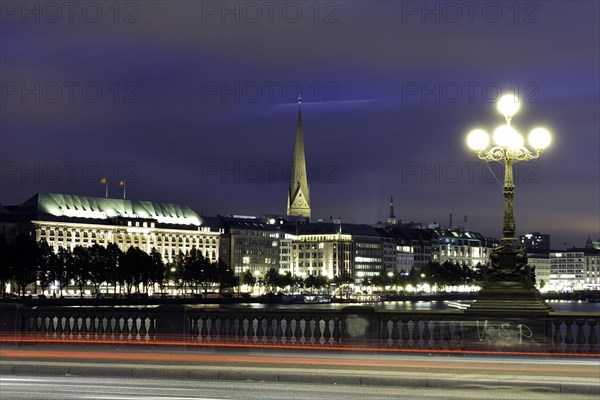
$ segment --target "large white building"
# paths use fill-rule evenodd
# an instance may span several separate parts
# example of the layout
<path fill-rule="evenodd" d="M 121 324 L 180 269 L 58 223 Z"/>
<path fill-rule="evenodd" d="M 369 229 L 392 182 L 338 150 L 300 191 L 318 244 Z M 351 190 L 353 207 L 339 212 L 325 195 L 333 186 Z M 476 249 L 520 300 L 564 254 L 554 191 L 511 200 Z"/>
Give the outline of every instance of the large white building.
<path fill-rule="evenodd" d="M 437 239 L 437 245 L 433 247 L 433 260 L 442 264 L 446 262 L 456 263 L 473 268 L 478 265 L 486 265 L 493 249 L 482 236 L 478 233 L 461 230 L 451 230 L 435 229 L 435 236 Z"/>
<path fill-rule="evenodd" d="M 149 252 L 154 248 L 161 254 L 165 262 L 171 262 L 178 253 L 186 254 L 192 247 L 197 247 L 212 263 L 218 259 L 221 232 L 204 225 L 202 218 L 188 207 L 182 205 L 120 199 L 47 193 L 38 193 L 9 213 L 5 213 L 0 224 L 0 232 L 10 239 L 20 234 L 26 234 L 34 237 L 36 241 L 46 241 L 55 252 L 61 247 L 71 250 L 77 246 L 91 247 L 94 243 L 105 246 L 111 243 L 117 244 L 122 251 L 126 251 L 129 247 L 133 246 Z"/>
<path fill-rule="evenodd" d="M 537 285 L 544 291 L 570 292 L 574 290 L 594 289 L 598 289 L 599 285 L 600 252 L 596 251 L 587 251 L 584 249 L 570 249 L 562 251 L 553 250 L 544 253 L 530 254 L 528 258 L 528 263 L 535 268 Z"/>

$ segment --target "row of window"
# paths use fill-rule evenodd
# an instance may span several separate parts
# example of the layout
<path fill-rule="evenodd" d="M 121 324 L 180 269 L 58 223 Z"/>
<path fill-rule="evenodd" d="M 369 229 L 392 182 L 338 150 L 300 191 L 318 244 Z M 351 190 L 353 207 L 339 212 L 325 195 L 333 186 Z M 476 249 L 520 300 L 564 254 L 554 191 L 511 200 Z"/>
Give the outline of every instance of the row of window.
<path fill-rule="evenodd" d="M 109 231 L 105 231 L 97 232 L 91 231 L 65 230 L 67 231 L 59 230 L 55 233 L 53 229 L 48 230 L 42 229 L 41 228 L 40 233 L 41 238 L 45 240 L 47 236 L 50 240 L 54 240 L 56 236 L 59 239 L 66 237 L 67 239 L 71 238 L 80 239 L 96 239 L 105 240 L 105 238 L 109 236 Z M 206 238 L 186 236 L 184 237 L 178 235 L 166 234 L 161 234 L 159 235 L 151 235 L 151 237 L 156 237 L 157 242 L 166 241 L 178 241 L 180 244 L 184 242 L 189 243 L 197 243 L 206 242 L 206 244 L 217 244 L 217 238 Z M 113 234 L 117 239 L 122 238 L 125 236 L 139 236 L 137 235 L 132 235 L 122 232 L 117 232 Z"/>

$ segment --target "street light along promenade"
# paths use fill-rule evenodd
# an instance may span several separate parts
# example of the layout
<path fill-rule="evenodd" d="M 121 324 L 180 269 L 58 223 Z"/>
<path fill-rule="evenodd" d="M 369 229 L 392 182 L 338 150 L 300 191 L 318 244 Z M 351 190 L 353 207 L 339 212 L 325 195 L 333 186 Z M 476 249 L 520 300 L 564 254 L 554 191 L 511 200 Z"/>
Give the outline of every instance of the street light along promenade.
<path fill-rule="evenodd" d="M 528 140 L 532 150 L 524 146 L 524 137 L 511 125 L 512 118 L 520 109 L 519 99 L 512 95 L 506 95 L 501 97 L 497 104 L 498 111 L 504 116 L 506 123 L 496 128 L 492 136 L 494 144 L 490 145 L 490 135 L 482 129 L 472 130 L 467 137 L 467 144 L 481 160 L 488 162 L 503 162 L 505 167 L 503 190 L 504 200 L 503 235 L 502 244 L 492 252 L 490 264 L 485 267 L 483 272 L 484 282 L 477 299 L 470 308 L 471 311 L 482 310 L 491 310 L 507 315 L 511 313 L 532 312 L 540 316 L 552 309 L 541 298 L 539 292 L 535 287 L 535 270 L 527 264 L 527 254 L 524 248 L 520 247 L 515 236 L 516 225 L 514 215 L 513 199 L 514 195 L 513 164 L 520 161 L 526 161 L 539 158 L 544 149 L 551 144 L 551 134 L 546 128 L 535 128 L 529 133 Z"/>

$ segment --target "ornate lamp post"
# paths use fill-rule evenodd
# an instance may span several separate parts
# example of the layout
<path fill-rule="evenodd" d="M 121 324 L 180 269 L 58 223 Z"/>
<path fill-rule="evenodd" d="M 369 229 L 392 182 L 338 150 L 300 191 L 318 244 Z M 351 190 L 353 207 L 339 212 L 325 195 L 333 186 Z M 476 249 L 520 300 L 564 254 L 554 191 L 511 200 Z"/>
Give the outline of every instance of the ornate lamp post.
<path fill-rule="evenodd" d="M 513 175 L 513 166 L 516 162 L 537 159 L 545 148 L 551 143 L 551 137 L 549 131 L 543 128 L 535 128 L 530 133 L 528 139 L 533 151 L 524 146 L 524 137 L 511 126 L 512 117 L 519 111 L 520 104 L 517 98 L 512 95 L 504 95 L 497 103 L 498 110 L 505 118 L 507 124 L 497 127 L 493 134 L 494 145 L 490 146 L 489 136 L 484 130 L 478 129 L 468 133 L 467 143 L 479 158 L 487 162 L 503 162 L 505 166 L 504 185 L 503 189 L 504 201 L 503 236 L 501 246 L 495 249 L 490 256 L 491 261 L 483 271 L 484 283 L 477 300 L 470 309 L 516 311 L 547 311 L 551 309 L 541 299 L 539 292 L 535 287 L 535 272 L 527 263 L 527 255 L 525 249 L 519 247 L 515 234 L 516 227 L 513 209 L 514 186 Z"/>

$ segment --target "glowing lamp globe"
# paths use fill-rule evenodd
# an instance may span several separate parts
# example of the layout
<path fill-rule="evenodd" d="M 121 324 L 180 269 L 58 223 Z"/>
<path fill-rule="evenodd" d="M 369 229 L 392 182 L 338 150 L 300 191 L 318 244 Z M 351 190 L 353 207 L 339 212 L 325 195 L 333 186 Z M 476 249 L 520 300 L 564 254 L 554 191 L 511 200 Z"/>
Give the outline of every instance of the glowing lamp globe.
<path fill-rule="evenodd" d="M 520 107 L 519 101 L 517 97 L 511 94 L 508 94 L 501 97 L 497 103 L 497 108 L 499 112 L 507 118 L 512 118 L 518 111 Z"/>
<path fill-rule="evenodd" d="M 477 129 L 470 132 L 467 137 L 467 143 L 470 148 L 475 151 L 482 151 L 488 146 L 489 142 L 489 138 L 488 133 L 481 129 Z"/>
<path fill-rule="evenodd" d="M 501 125 L 494 131 L 493 135 L 493 139 L 495 143 L 499 146 L 504 147 L 512 147 L 515 142 L 515 136 L 519 135 L 511 126 L 507 125 Z"/>
<path fill-rule="evenodd" d="M 518 132 L 514 130 L 513 130 L 512 134 L 509 137 L 509 142 L 508 147 L 514 150 L 518 150 L 524 146 L 524 139 L 522 135 Z"/>
<path fill-rule="evenodd" d="M 530 133 L 528 139 L 529 142 L 532 147 L 537 150 L 541 150 L 547 148 L 551 142 L 551 134 L 547 129 L 543 128 L 534 128 Z"/>

